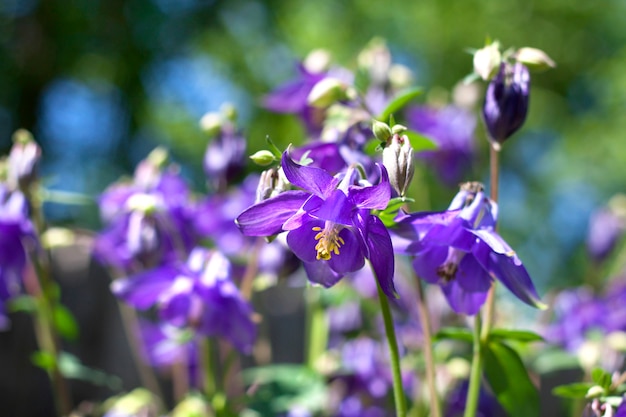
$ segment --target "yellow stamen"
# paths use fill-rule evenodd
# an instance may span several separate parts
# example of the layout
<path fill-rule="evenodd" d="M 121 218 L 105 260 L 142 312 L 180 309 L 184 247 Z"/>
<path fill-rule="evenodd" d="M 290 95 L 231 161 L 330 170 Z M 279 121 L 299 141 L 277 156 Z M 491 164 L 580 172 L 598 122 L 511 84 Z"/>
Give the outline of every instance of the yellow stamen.
<path fill-rule="evenodd" d="M 346 241 L 338 235 L 341 229 L 342 228 L 335 225 L 331 225 L 327 224 L 323 229 L 317 226 L 311 229 L 318 232 L 315 237 L 315 240 L 318 241 L 315 247 L 317 253 L 316 260 L 329 260 L 333 254 L 339 255 L 339 249 Z"/>

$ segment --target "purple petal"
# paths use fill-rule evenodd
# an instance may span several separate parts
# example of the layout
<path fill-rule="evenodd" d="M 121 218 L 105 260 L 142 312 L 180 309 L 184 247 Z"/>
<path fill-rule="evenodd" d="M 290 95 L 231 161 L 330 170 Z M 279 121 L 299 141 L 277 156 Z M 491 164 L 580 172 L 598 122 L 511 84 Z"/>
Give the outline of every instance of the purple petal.
<path fill-rule="evenodd" d="M 287 244 L 297 257 L 306 262 L 316 262 L 317 252 L 315 248 L 317 242 L 314 237 L 319 233 L 313 230 L 313 227 L 317 227 L 324 228 L 324 222 L 315 220 L 306 221 L 301 227 L 290 231 L 287 235 Z"/>
<path fill-rule="evenodd" d="M 314 161 L 308 166 L 314 166 L 325 170 L 330 173 L 336 173 L 346 168 L 346 163 L 340 154 L 338 144 L 333 142 L 328 143 L 324 142 L 314 142 L 292 150 L 291 154 L 296 160 L 300 160 L 303 155 L 308 152 L 307 156 Z"/>
<path fill-rule="evenodd" d="M 400 236 L 407 239 L 417 240 L 421 240 L 434 225 L 448 225 L 457 217 L 461 210 L 456 210 L 454 211 L 432 212 L 421 212 L 412 214 L 402 215 L 396 219 L 398 225 L 392 230 Z"/>
<path fill-rule="evenodd" d="M 353 204 L 360 208 L 384 210 L 386 208 L 391 196 L 391 188 L 387 172 L 385 168 L 379 165 L 381 172 L 381 180 L 378 185 L 366 187 L 361 187 L 351 186 L 349 189 L 349 197 Z"/>
<path fill-rule="evenodd" d="M 287 179 L 294 185 L 319 197 L 324 199 L 329 195 L 331 191 L 335 189 L 339 181 L 328 173 L 322 169 L 310 166 L 303 166 L 293 161 L 285 150 L 282 157 L 282 163 L 283 171 Z"/>
<path fill-rule="evenodd" d="M 540 299 L 529 275 L 526 269 L 515 253 L 501 237 L 495 232 L 487 229 L 472 231 L 481 239 L 475 247 L 474 251 L 476 258 L 494 279 L 498 279 L 515 295 L 524 302 L 536 308 L 544 309 L 547 307 Z"/>
<path fill-rule="evenodd" d="M 448 254 L 448 248 L 443 246 L 428 246 L 426 249 L 418 253 L 413 261 L 413 266 L 418 278 L 420 278 L 431 284 L 440 284 L 441 278 L 438 273 L 438 268 L 446 261 Z"/>
<path fill-rule="evenodd" d="M 251 236 L 270 236 L 278 233 L 282 231 L 282 226 L 289 217 L 293 216 L 304 203 L 309 196 L 306 192 L 300 191 L 286 191 L 270 199 L 263 201 L 244 210 L 237 218 L 235 222 L 244 235 Z"/>
<path fill-rule="evenodd" d="M 313 211 L 308 211 L 311 215 L 322 220 L 327 220 L 344 225 L 351 225 L 352 223 L 351 215 L 354 207 L 349 201 L 347 196 L 340 189 L 335 189 L 319 208 Z"/>
<path fill-rule="evenodd" d="M 348 229 L 345 228 L 340 231 L 339 236 L 344 240 L 344 244 L 339 249 L 339 255 L 334 255 L 327 261 L 319 261 L 322 262 L 328 262 L 331 268 L 335 271 L 341 274 L 357 271 L 363 267 L 364 263 L 364 259 L 357 236 Z"/>
<path fill-rule="evenodd" d="M 458 270 L 455 277 L 462 289 L 468 292 L 487 292 L 491 285 L 492 279 L 488 273 L 470 252 L 463 257 L 463 258 L 459 264 Z"/>
<path fill-rule="evenodd" d="M 452 309 L 459 314 L 474 315 L 478 312 L 485 301 L 487 296 L 487 292 L 468 292 L 463 289 L 456 280 L 452 280 L 452 281 L 441 286 L 442 289 L 447 300 Z"/>
<path fill-rule="evenodd" d="M 466 221 L 460 218 L 455 218 L 449 226 L 439 225 L 439 224 L 432 227 L 424 237 L 423 242 L 424 245 L 431 245 L 448 246 L 468 252 L 470 251 L 477 240 L 476 236 L 465 228 L 467 224 Z"/>
<path fill-rule="evenodd" d="M 331 287 L 337 283 L 344 275 L 332 270 L 327 262 L 321 261 L 316 261 L 314 262 L 304 262 L 303 265 L 308 278 L 312 283 L 319 284 L 327 288 Z"/>
<path fill-rule="evenodd" d="M 370 216 L 366 237 L 369 250 L 369 259 L 379 284 L 384 293 L 389 297 L 397 297 L 393 281 L 394 275 L 394 256 L 392 243 L 387 229 L 379 218 L 375 216 Z"/>
<path fill-rule="evenodd" d="M 111 290 L 116 296 L 139 310 L 144 310 L 155 304 L 163 293 L 172 286 L 178 273 L 178 268 L 171 266 L 165 266 L 127 278 L 118 279 L 111 284 Z"/>

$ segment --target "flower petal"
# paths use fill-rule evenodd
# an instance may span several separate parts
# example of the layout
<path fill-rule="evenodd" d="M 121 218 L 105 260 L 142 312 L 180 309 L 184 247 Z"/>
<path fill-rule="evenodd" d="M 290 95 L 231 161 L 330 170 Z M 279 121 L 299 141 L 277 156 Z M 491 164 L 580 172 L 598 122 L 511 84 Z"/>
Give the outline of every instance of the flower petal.
<path fill-rule="evenodd" d="M 327 288 L 332 287 L 345 275 L 332 270 L 328 262 L 320 261 L 315 261 L 313 262 L 304 262 L 303 265 L 308 278 L 312 283 L 319 284 Z"/>
<path fill-rule="evenodd" d="M 458 270 L 455 277 L 462 289 L 468 292 L 487 292 L 491 286 L 492 280 L 489 274 L 476 259 L 471 253 L 467 253 L 463 258 L 459 264 Z"/>
<path fill-rule="evenodd" d="M 386 208 L 391 196 L 391 188 L 387 171 L 384 167 L 378 165 L 381 171 L 381 180 L 378 185 L 365 187 L 350 186 L 349 191 L 349 197 L 352 203 L 360 208 L 384 210 Z"/>
<path fill-rule="evenodd" d="M 290 231 L 287 235 L 287 244 L 297 257 L 306 262 L 316 262 L 317 252 L 315 248 L 317 242 L 314 237 L 319 233 L 313 230 L 313 227 L 324 228 L 324 221 L 314 220 L 309 216 L 309 221 L 304 222 L 302 226 L 296 229 Z"/>
<path fill-rule="evenodd" d="M 387 229 L 379 218 L 375 216 L 370 216 L 368 223 L 368 230 L 366 234 L 367 245 L 369 248 L 369 259 L 379 284 L 384 293 L 389 297 L 398 297 L 393 283 L 395 263 L 392 243 Z"/>
<path fill-rule="evenodd" d="M 165 266 L 152 270 L 127 278 L 118 279 L 111 284 L 111 290 L 116 296 L 139 310 L 143 310 L 147 309 L 156 303 L 162 293 L 170 288 L 179 272 L 177 267 L 172 266 Z"/>
<path fill-rule="evenodd" d="M 282 227 L 286 220 L 293 216 L 304 203 L 309 196 L 306 192 L 300 191 L 286 191 L 270 199 L 261 202 L 252 206 L 245 210 L 236 218 L 235 222 L 243 234 L 249 236 L 270 236 L 278 233 L 282 231 Z"/>
<path fill-rule="evenodd" d="M 456 280 L 452 280 L 449 283 L 441 285 L 442 290 L 450 306 L 456 313 L 470 315 L 476 315 L 485 301 L 487 296 L 487 292 L 470 292 L 463 289 Z"/>
<path fill-rule="evenodd" d="M 364 257 L 361 251 L 360 244 L 357 237 L 353 232 L 346 228 L 345 228 L 340 231 L 339 236 L 344 240 L 344 244 L 339 249 L 339 255 L 334 255 L 327 261 L 332 269 L 336 272 L 342 274 L 356 271 L 362 268 L 364 264 Z"/>
<path fill-rule="evenodd" d="M 330 194 L 326 200 L 315 210 L 308 212 L 313 216 L 322 220 L 327 220 L 344 225 L 351 225 L 352 223 L 351 215 L 354 208 L 354 205 L 349 202 L 348 198 L 341 190 L 335 189 Z"/>
<path fill-rule="evenodd" d="M 290 183 L 321 198 L 325 198 L 329 195 L 331 191 L 335 189 L 339 181 L 328 173 L 322 169 L 310 166 L 305 166 L 298 164 L 292 160 L 287 151 L 284 151 L 282 158 L 282 165 L 284 174 Z"/>
<path fill-rule="evenodd" d="M 498 279 L 515 295 L 524 302 L 534 307 L 542 309 L 548 308 L 545 304 L 541 302 L 533 283 L 526 269 L 519 258 L 503 239 L 495 232 L 495 231 L 483 229 L 472 232 L 481 238 L 474 249 L 476 258 L 494 279 Z"/>
<path fill-rule="evenodd" d="M 419 278 L 423 279 L 427 282 L 433 284 L 440 284 L 441 278 L 438 274 L 438 268 L 446 261 L 448 254 L 448 248 L 443 246 L 427 246 L 424 250 L 418 253 L 413 261 L 413 266 L 416 273 Z"/>

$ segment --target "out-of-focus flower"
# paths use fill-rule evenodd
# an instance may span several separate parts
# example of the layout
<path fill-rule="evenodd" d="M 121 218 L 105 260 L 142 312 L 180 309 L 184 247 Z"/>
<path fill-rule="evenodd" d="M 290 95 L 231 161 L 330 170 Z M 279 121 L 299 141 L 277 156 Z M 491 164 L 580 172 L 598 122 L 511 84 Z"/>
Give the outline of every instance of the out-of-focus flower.
<path fill-rule="evenodd" d="M 8 160 L 8 182 L 12 188 L 17 189 L 26 190 L 37 178 L 37 170 L 41 156 L 41 149 L 29 132 L 22 128 L 14 133 L 13 137 L 14 143 L 11 149 Z"/>
<path fill-rule="evenodd" d="M 215 189 L 221 191 L 240 174 L 245 166 L 246 140 L 242 133 L 236 127 L 234 122 L 225 118 L 224 119 L 208 144 L 204 155 L 203 166 L 208 179 Z"/>
<path fill-rule="evenodd" d="M 285 152 L 282 158 L 282 167 L 287 180 L 304 191 L 286 191 L 273 198 L 252 206 L 241 213 L 235 221 L 244 235 L 255 236 L 271 236 L 287 230 L 287 242 L 292 251 L 303 261 L 310 281 L 329 287 L 333 285 L 347 273 L 356 271 L 363 267 L 365 259 L 369 259 L 383 291 L 389 296 L 394 296 L 393 277 L 394 264 L 392 243 L 387 230 L 379 218 L 371 214 L 372 209 L 385 209 L 389 200 L 391 191 L 386 171 L 382 168 L 382 181 L 376 186 L 355 186 L 356 172 L 353 167 L 340 179 L 319 168 L 299 165 Z"/>
<path fill-rule="evenodd" d="M 128 271 L 151 267 L 186 257 L 199 237 L 193 226 L 195 215 L 187 185 L 177 172 L 170 170 L 164 170 L 152 160 L 155 156 L 154 152 L 136 168 L 133 183 L 118 183 L 111 186 L 104 192 L 99 201 L 102 219 L 107 225 L 95 240 L 94 255 L 105 264 L 111 265 L 124 271 Z"/>
<path fill-rule="evenodd" d="M 0 331 L 9 326 L 9 320 L 5 313 L 5 304 L 10 300 L 23 292 L 23 274 L 27 260 L 26 245 L 30 239 L 30 245 L 34 248 L 36 241 L 34 228 L 28 216 L 28 203 L 24 195 L 19 191 L 9 191 L 5 184 L 0 184 Z"/>
<path fill-rule="evenodd" d="M 489 84 L 486 93 L 483 109 L 483 115 L 490 139 L 497 144 L 501 144 L 520 128 L 526 119 L 528 109 L 530 86 L 530 75 L 528 69 L 522 64 L 518 62 L 513 64 L 503 62 L 498 73 Z"/>
<path fill-rule="evenodd" d="M 474 155 L 476 118 L 471 112 L 456 106 L 451 105 L 440 109 L 423 106 L 409 108 L 406 114 L 408 127 L 433 140 L 437 145 L 437 149 L 432 151 L 425 151 L 417 153 L 417 157 L 426 161 L 428 165 L 434 168 L 438 176 L 447 186 L 457 186 L 471 168 Z"/>
<path fill-rule="evenodd" d="M 488 291 L 494 279 L 498 279 L 515 295 L 521 300 L 534 307 L 543 308 L 531 279 L 521 261 L 510 247 L 495 230 L 497 215 L 497 205 L 485 195 L 480 184 L 468 183 L 462 186 L 460 191 L 453 200 L 447 211 L 439 212 L 410 214 L 400 218 L 398 233 L 411 241 L 403 250 L 414 256 L 413 266 L 418 276 L 428 282 L 440 285 L 451 307 L 458 313 L 472 315 L 477 313 L 484 302 Z"/>
<path fill-rule="evenodd" d="M 469 384 L 467 380 L 460 382 L 451 392 L 447 397 L 444 417 L 460 417 L 464 415 Z M 476 413 L 476 417 L 505 417 L 506 413 L 502 408 L 495 397 L 490 393 L 481 387 L 479 395 Z"/>
<path fill-rule="evenodd" d="M 112 290 L 114 294 L 137 309 L 144 310 L 156 305 L 162 322 L 181 328 L 189 327 L 204 335 L 222 337 L 229 341 L 242 352 L 249 353 L 256 338 L 256 327 L 252 320 L 252 310 L 249 304 L 243 299 L 231 278 L 231 265 L 227 258 L 219 252 L 197 248 L 192 251 L 186 264 L 178 264 L 165 266 L 141 273 L 131 277 L 117 280 L 112 283 Z"/>
<path fill-rule="evenodd" d="M 588 231 L 586 241 L 586 248 L 592 260 L 599 263 L 605 260 L 610 255 L 626 229 L 626 196 L 619 194 L 610 199 L 606 207 L 602 207 L 596 210 L 590 217 Z"/>

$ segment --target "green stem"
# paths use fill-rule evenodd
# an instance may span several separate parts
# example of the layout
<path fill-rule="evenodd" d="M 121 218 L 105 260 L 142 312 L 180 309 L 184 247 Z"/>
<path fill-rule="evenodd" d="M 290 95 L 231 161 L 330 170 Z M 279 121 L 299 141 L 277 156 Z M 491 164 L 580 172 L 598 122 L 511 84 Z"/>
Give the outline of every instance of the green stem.
<path fill-rule="evenodd" d="M 377 280 L 377 285 L 379 300 L 383 316 L 384 323 L 387 341 L 389 347 L 390 357 L 390 362 L 393 380 L 393 387 L 394 399 L 397 417 L 405 417 L 407 414 L 407 406 L 403 388 L 400 367 L 400 360 L 395 331 L 388 300 Z"/>
<path fill-rule="evenodd" d="M 481 339 L 481 321 L 480 312 L 475 316 L 475 320 L 473 336 L 473 356 L 471 366 L 470 377 L 465 409 L 464 417 L 475 417 L 478 404 L 482 372 L 483 362 L 482 349 L 483 343 Z"/>
<path fill-rule="evenodd" d="M 426 379 L 430 397 L 430 412 L 431 417 L 441 417 L 441 409 L 436 384 L 435 364 L 432 346 L 432 340 L 430 324 L 430 315 L 427 307 L 423 289 L 420 279 L 417 277 L 418 305 L 419 317 L 424 341 L 423 345 L 424 349 L 424 355 L 426 370 Z"/>
<path fill-rule="evenodd" d="M 308 352 L 307 353 L 307 364 L 309 368 L 314 369 L 318 360 L 324 353 L 327 347 L 328 339 L 328 323 L 326 313 L 320 300 L 321 289 L 311 287 L 306 289 L 307 313 L 307 334 L 306 332 Z"/>

